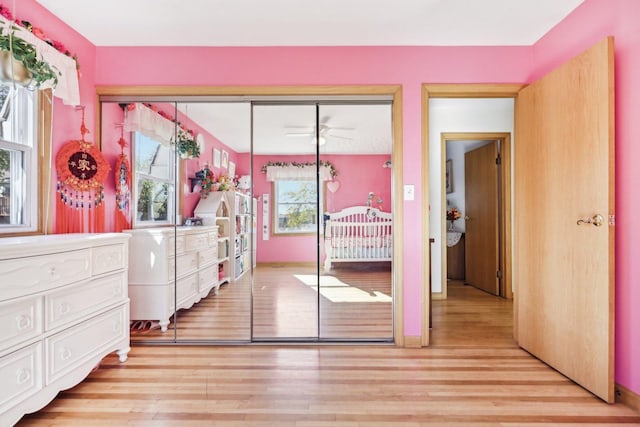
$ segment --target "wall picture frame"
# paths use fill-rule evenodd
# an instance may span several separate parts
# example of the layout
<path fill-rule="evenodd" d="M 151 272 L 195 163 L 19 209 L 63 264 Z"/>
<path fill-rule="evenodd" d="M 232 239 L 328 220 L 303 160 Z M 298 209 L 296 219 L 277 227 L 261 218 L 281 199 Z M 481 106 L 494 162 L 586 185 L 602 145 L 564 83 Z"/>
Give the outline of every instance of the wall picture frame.
<path fill-rule="evenodd" d="M 236 165 L 233 161 L 229 161 L 228 166 L 228 176 L 233 179 L 235 177 L 235 173 Z"/>
<path fill-rule="evenodd" d="M 229 156 L 228 152 L 226 150 L 222 150 L 221 167 L 225 169 L 228 168 Z"/>
<path fill-rule="evenodd" d="M 213 150 L 213 167 L 218 168 L 220 168 L 221 164 L 221 153 L 219 149 L 215 148 Z"/>
<path fill-rule="evenodd" d="M 451 193 L 454 191 L 453 180 L 453 172 L 452 159 L 448 159 L 446 162 L 445 169 L 445 183 L 446 193 Z"/>

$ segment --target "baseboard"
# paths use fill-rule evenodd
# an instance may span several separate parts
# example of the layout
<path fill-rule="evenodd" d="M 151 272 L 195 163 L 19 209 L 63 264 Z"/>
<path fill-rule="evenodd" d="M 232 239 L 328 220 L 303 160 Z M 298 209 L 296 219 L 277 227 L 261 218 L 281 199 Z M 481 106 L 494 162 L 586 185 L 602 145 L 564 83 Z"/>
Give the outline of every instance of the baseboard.
<path fill-rule="evenodd" d="M 312 262 L 263 262 L 257 263 L 257 267 L 281 268 L 294 267 L 316 267 L 318 263 Z"/>
<path fill-rule="evenodd" d="M 432 300 L 442 300 L 446 299 L 446 296 L 441 292 L 433 292 L 432 295 Z"/>
<path fill-rule="evenodd" d="M 421 348 L 422 346 L 422 337 L 420 336 L 404 336 L 404 347 L 407 348 Z"/>
<path fill-rule="evenodd" d="M 640 413 L 640 394 L 636 393 L 621 385 L 617 383 L 615 385 L 615 401 L 631 408 Z"/>

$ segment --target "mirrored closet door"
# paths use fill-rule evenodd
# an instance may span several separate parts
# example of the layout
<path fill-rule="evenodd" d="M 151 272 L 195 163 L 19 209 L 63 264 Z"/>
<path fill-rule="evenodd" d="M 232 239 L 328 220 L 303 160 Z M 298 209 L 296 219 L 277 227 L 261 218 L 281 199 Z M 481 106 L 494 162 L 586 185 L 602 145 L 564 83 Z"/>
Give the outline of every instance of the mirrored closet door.
<path fill-rule="evenodd" d="M 387 102 L 288 100 L 254 100 L 207 97 L 105 97 L 101 97 L 101 147 L 106 156 L 113 159 L 114 184 L 116 191 L 114 229 L 130 234 L 128 287 L 131 304 L 131 340 L 135 343 L 212 343 L 264 341 L 385 341 L 393 341 L 392 242 L 391 105 Z"/>

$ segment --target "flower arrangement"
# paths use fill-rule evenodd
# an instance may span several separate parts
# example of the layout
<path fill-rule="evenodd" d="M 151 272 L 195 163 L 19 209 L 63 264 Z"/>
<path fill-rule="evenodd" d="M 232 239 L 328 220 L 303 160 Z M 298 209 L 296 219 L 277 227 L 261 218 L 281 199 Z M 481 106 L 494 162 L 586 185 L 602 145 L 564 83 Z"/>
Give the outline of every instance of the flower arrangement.
<path fill-rule="evenodd" d="M 216 180 L 214 173 L 206 165 L 205 168 L 195 175 L 201 178 L 200 187 L 200 192 L 201 198 L 207 198 L 211 191 L 228 191 L 237 189 L 238 181 L 236 178 L 232 178 L 227 175 L 220 175 Z"/>
<path fill-rule="evenodd" d="M 282 167 L 287 167 L 292 166 L 301 168 L 311 166 L 316 166 L 316 162 L 276 162 L 270 161 L 263 165 L 261 169 L 262 173 L 267 173 L 267 167 L 273 166 Z M 331 177 L 334 179 L 336 178 L 338 174 L 333 165 L 328 161 L 324 161 L 320 160 L 320 166 L 329 167 Z"/>
<path fill-rule="evenodd" d="M 461 218 L 461 213 L 458 208 L 454 207 L 452 207 L 446 211 L 446 219 L 450 221 L 454 221 Z"/>
<path fill-rule="evenodd" d="M 72 58 L 73 58 L 76 63 L 76 68 L 79 72 L 80 68 L 78 61 L 77 55 L 70 52 L 64 45 L 64 44 L 56 40 L 50 39 L 41 28 L 33 26 L 31 22 L 20 19 L 15 19 L 15 23 L 21 27 L 32 33 L 37 37 L 56 49 L 63 54 Z M 7 19 L 9 21 L 14 21 L 14 17 L 8 7 L 0 4 L 0 15 Z"/>
<path fill-rule="evenodd" d="M 207 198 L 209 194 L 214 186 L 215 180 L 215 176 L 213 172 L 206 166 L 205 166 L 201 172 L 200 193 L 201 198 Z"/>
<path fill-rule="evenodd" d="M 200 155 L 200 148 L 198 144 L 192 131 L 179 126 L 177 131 L 177 135 L 176 139 L 178 151 L 181 157 L 186 158 L 198 158 Z"/>
<path fill-rule="evenodd" d="M 57 69 L 45 61 L 39 56 L 35 46 L 21 38 L 15 35 L 15 27 L 0 29 L 0 50 L 3 54 L 0 60 L 3 64 L 2 73 L 5 79 L 14 81 L 28 87 L 33 86 L 37 87 L 50 80 L 55 88 L 58 82 L 58 78 L 61 74 Z M 16 65 L 22 65 L 21 71 L 16 69 Z M 15 63 L 11 64 L 12 61 L 9 55 L 12 55 Z"/>

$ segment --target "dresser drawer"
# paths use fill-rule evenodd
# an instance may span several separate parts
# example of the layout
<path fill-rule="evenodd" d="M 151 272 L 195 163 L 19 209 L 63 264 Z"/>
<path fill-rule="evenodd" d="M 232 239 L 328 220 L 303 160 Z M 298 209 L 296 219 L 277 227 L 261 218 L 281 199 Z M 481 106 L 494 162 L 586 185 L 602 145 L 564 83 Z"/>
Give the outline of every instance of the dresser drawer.
<path fill-rule="evenodd" d="M 0 353 L 4 350 L 12 347 L 18 344 L 38 337 L 43 331 L 42 296 L 35 296 L 16 300 L 0 303 Z"/>
<path fill-rule="evenodd" d="M 128 340 L 128 304 L 119 307 L 45 339 L 46 379 L 47 385 L 59 379 L 75 369 L 81 364 L 102 353 L 120 340 Z"/>
<path fill-rule="evenodd" d="M 177 262 L 177 277 L 181 277 L 194 272 L 197 271 L 198 265 L 198 254 L 193 252 L 179 255 L 175 258 L 170 258 L 168 264 L 168 276 L 170 279 L 173 278 Z"/>
<path fill-rule="evenodd" d="M 4 413 L 16 404 L 28 398 L 43 388 L 42 357 L 42 343 L 39 342 L 32 345 L 5 356 L 0 359 L 0 396 L 0 414 Z"/>
<path fill-rule="evenodd" d="M 202 250 L 198 252 L 198 264 L 199 268 L 207 265 L 212 264 L 217 262 L 217 246 L 208 249 Z"/>
<path fill-rule="evenodd" d="M 94 276 L 126 268 L 128 260 L 126 246 L 121 244 L 115 244 L 117 245 L 112 245 L 96 247 L 92 249 L 92 273 Z"/>
<path fill-rule="evenodd" d="M 178 304 L 178 309 L 182 308 L 189 307 L 193 304 L 194 297 L 198 292 L 198 274 L 194 274 L 178 280 L 177 285 L 176 293 Z"/>
<path fill-rule="evenodd" d="M 208 233 L 204 232 L 205 233 L 191 234 L 186 236 L 186 251 L 196 251 L 208 248 L 210 246 L 209 244 Z"/>
<path fill-rule="evenodd" d="M 186 240 L 185 235 L 181 234 L 176 236 L 172 235 L 167 239 L 168 251 L 169 255 L 181 254 L 185 252 L 186 244 Z"/>
<path fill-rule="evenodd" d="M 218 264 L 213 265 L 202 269 L 198 272 L 198 281 L 199 285 L 198 288 L 199 292 L 201 292 L 212 287 L 217 284 L 218 280 Z"/>
<path fill-rule="evenodd" d="M 0 299 L 7 299 L 43 291 L 86 279 L 91 276 L 91 257 L 89 248 L 82 250 L 63 252 L 47 255 L 5 260 L 0 261 Z"/>
<path fill-rule="evenodd" d="M 55 328 L 80 319 L 110 305 L 123 301 L 127 296 L 127 283 L 125 271 L 101 278 L 89 281 L 51 293 L 45 297 L 45 308 L 46 330 L 50 330 Z"/>

